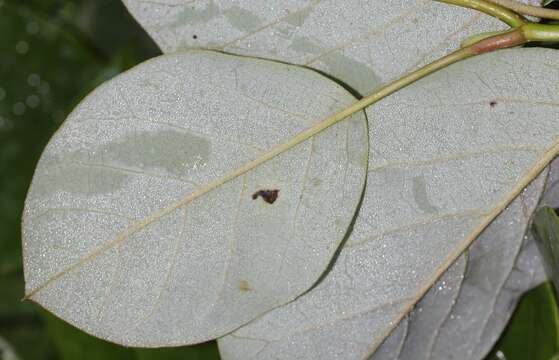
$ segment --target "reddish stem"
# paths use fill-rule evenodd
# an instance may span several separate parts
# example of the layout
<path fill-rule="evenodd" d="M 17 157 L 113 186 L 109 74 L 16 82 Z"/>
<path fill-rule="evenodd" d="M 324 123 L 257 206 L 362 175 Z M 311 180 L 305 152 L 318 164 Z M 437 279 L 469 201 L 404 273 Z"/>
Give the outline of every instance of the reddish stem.
<path fill-rule="evenodd" d="M 491 37 L 480 41 L 473 45 L 472 44 L 471 50 L 475 55 L 496 50 L 501 49 L 512 47 L 520 45 L 525 44 L 527 41 L 520 29 L 517 29 L 512 31 Z"/>

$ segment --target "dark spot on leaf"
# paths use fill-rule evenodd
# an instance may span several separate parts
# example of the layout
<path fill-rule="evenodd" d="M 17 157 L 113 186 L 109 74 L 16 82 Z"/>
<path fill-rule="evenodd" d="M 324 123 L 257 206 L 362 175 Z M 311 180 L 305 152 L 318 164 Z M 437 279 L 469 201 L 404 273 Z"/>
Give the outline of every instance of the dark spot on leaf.
<path fill-rule="evenodd" d="M 273 204 L 277 199 L 279 195 L 279 190 L 259 190 L 252 195 L 252 199 L 255 200 L 259 197 L 263 197 L 261 198 L 266 202 L 270 204 Z"/>
<path fill-rule="evenodd" d="M 497 101 L 491 101 L 490 104 L 491 107 L 495 107 L 497 105 Z"/>
<path fill-rule="evenodd" d="M 239 283 L 239 290 L 243 292 L 246 292 L 254 290 L 250 287 L 250 286 L 248 282 L 245 280 L 241 280 Z"/>
<path fill-rule="evenodd" d="M 192 37 L 192 38 L 196 40 L 198 37 L 195 33 Z"/>

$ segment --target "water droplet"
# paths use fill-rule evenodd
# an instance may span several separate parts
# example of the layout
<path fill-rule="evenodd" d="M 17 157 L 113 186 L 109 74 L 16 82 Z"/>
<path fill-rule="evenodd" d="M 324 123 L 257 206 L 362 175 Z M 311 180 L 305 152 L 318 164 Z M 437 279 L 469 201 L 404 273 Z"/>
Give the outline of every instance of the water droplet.
<path fill-rule="evenodd" d="M 15 48 L 17 53 L 22 54 L 22 55 L 27 53 L 29 50 L 29 44 L 25 41 L 20 41 L 16 44 Z"/>
<path fill-rule="evenodd" d="M 35 35 L 39 33 L 40 29 L 39 24 L 33 21 L 27 23 L 26 28 L 27 33 L 31 35 Z"/>
<path fill-rule="evenodd" d="M 10 119 L 0 116 L 0 130 L 4 130 L 5 131 L 10 130 L 13 126 L 12 121 L 11 123 Z"/>
<path fill-rule="evenodd" d="M 45 96 L 49 94 L 50 90 L 50 86 L 48 82 L 43 81 L 39 86 L 38 90 L 41 95 Z"/>
<path fill-rule="evenodd" d="M 22 102 L 17 102 L 17 103 L 13 105 L 13 113 L 18 116 L 20 116 L 24 114 L 26 110 L 26 107 L 24 103 Z"/>
<path fill-rule="evenodd" d="M 35 87 L 39 86 L 41 82 L 40 76 L 37 74 L 33 73 L 28 76 L 27 81 L 30 86 Z"/>
<path fill-rule="evenodd" d="M 0 86 L 0 101 L 4 100 L 6 96 L 6 91 L 2 88 Z"/>
<path fill-rule="evenodd" d="M 506 360 L 506 358 L 505 354 L 501 351 L 500 350 L 495 353 L 496 357 L 500 360 Z"/>
<path fill-rule="evenodd" d="M 31 95 L 27 97 L 26 102 L 27 106 L 28 106 L 31 108 L 36 108 L 40 103 L 40 98 L 36 95 Z"/>

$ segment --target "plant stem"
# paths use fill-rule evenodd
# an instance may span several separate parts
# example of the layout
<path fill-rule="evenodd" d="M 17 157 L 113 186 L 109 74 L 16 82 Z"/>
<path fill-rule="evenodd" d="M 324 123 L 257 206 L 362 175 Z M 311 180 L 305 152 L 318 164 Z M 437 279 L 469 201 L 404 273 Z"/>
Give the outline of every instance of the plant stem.
<path fill-rule="evenodd" d="M 481 52 L 491 51 L 500 48 L 513 46 L 515 45 L 508 45 L 507 42 L 516 43 L 516 45 L 520 45 L 524 43 L 538 41 L 544 41 L 559 42 L 559 25 L 551 24 L 538 24 L 527 21 L 517 14 L 493 1 L 479 0 L 434 0 L 436 1 L 473 9 L 486 13 L 503 21 L 518 31 L 498 32 L 480 34 L 472 36 L 464 41 L 463 45 L 475 45 L 477 42 L 477 49 L 481 50 L 483 44 L 488 45 L 486 50 Z M 494 40 L 500 38 L 502 45 L 495 44 Z M 507 41 L 506 37 L 509 37 Z"/>
<path fill-rule="evenodd" d="M 461 46 L 462 47 L 466 47 L 474 44 L 483 40 L 506 32 L 511 30 L 506 30 L 508 31 L 501 31 L 489 32 L 481 33 L 474 35 L 471 36 L 462 41 Z"/>
<path fill-rule="evenodd" d="M 515 12 L 494 2 L 482 0 L 434 0 L 436 1 L 468 8 L 474 9 L 496 18 L 502 21 L 508 25 L 514 28 L 518 27 L 526 23 L 526 20 Z"/>
<path fill-rule="evenodd" d="M 540 24 L 530 23 L 531 24 L 526 24 L 521 27 L 523 34 L 527 41 L 544 41 L 559 42 L 559 25 L 544 24 Z"/>
<path fill-rule="evenodd" d="M 523 27 L 522 27 L 502 33 L 496 36 L 485 38 L 476 43 L 472 44 L 470 47 L 475 54 L 479 54 L 483 53 L 497 50 L 521 45 L 526 43 L 530 40 L 527 40 L 524 34 Z"/>
<path fill-rule="evenodd" d="M 533 16 L 541 18 L 559 20 L 559 10 L 549 9 L 523 4 L 515 0 L 488 0 L 493 3 L 507 8 L 517 13 L 527 15 Z"/>

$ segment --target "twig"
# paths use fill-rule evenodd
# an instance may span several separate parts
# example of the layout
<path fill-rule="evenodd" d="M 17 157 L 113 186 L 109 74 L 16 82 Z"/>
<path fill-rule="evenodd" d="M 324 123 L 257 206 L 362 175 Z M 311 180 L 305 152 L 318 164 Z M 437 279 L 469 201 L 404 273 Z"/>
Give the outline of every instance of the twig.
<path fill-rule="evenodd" d="M 523 4 L 516 0 L 487 0 L 493 3 L 504 7 L 514 11 L 514 12 L 525 15 L 533 16 L 541 18 L 548 19 L 559 20 L 559 10 L 545 8 Z"/>

